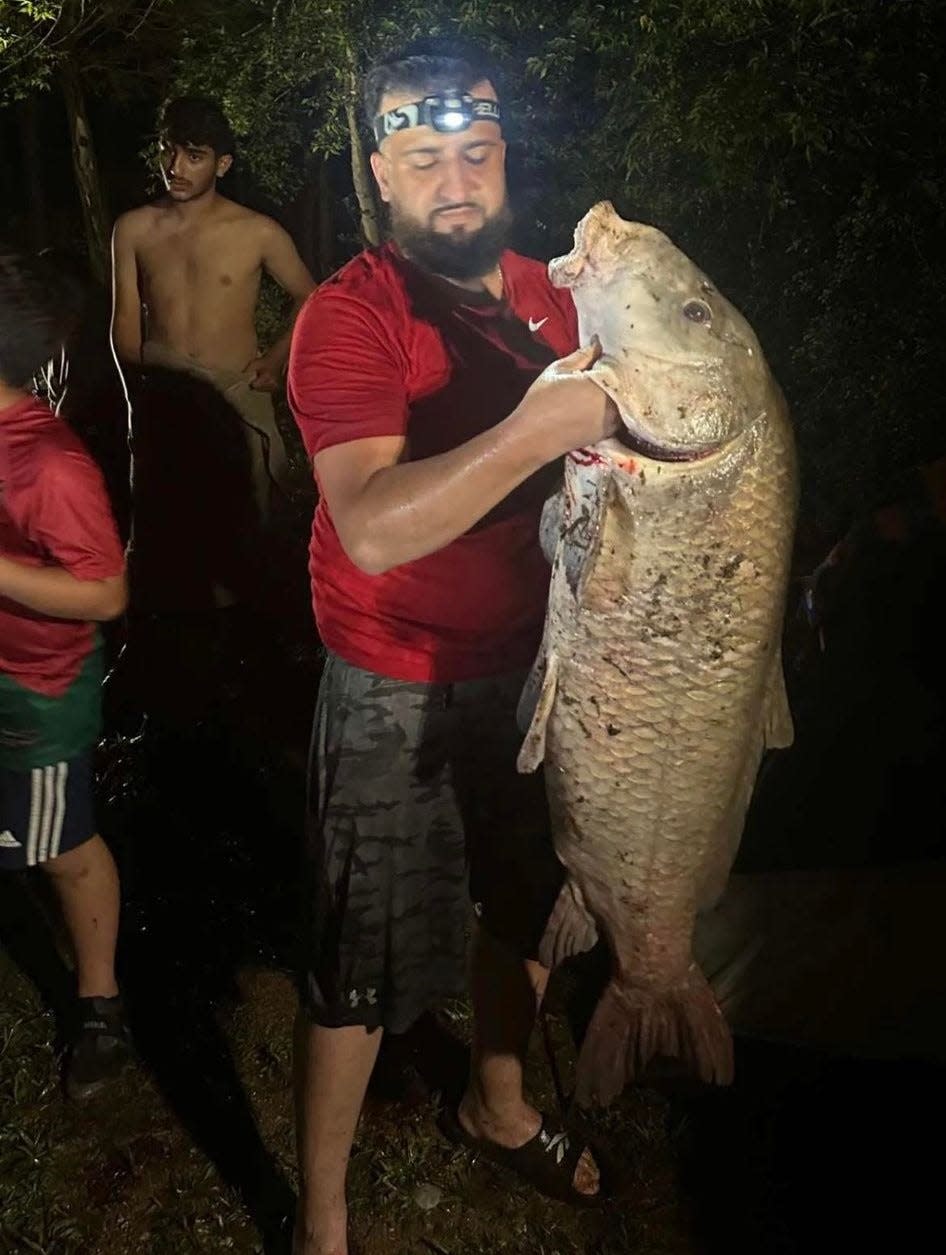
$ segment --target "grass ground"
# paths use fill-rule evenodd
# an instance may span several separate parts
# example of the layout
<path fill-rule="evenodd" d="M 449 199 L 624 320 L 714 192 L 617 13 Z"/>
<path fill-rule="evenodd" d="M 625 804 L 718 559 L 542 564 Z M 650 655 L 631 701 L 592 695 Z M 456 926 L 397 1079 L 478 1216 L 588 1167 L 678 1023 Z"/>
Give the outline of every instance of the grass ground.
<path fill-rule="evenodd" d="M 209 1154 L 196 1145 L 162 1089 L 144 1066 L 127 1073 L 112 1092 L 82 1108 L 68 1105 L 60 1095 L 54 1020 L 43 1008 L 36 990 L 6 957 L 0 957 L 0 1251 L 59 1255 L 127 1255 L 279 1249 L 274 1231 L 266 1247 L 239 1189 L 227 1184 Z M 666 1103 L 651 1093 L 631 1094 L 599 1129 L 631 1166 L 625 1197 L 602 1214 L 577 1212 L 543 1199 L 449 1145 L 436 1130 L 432 1108 L 372 1100 L 361 1123 L 352 1165 L 350 1193 L 354 1229 L 368 1255 L 493 1255 L 494 1251 L 530 1255 L 616 1254 L 632 1250 L 643 1255 L 679 1255 L 690 1250 L 687 1215 L 678 1190 Z M 238 995 L 220 1023 L 276 1178 L 293 1179 L 290 1067 L 294 992 L 289 978 L 279 972 L 252 968 L 240 973 Z M 555 1106 L 548 1070 L 537 1038 L 530 1075 L 542 1103 Z M 554 1016 L 551 1025 L 557 1053 L 566 1063 L 567 1043 L 562 1021 Z M 465 1030 L 465 1008 L 457 1007 L 452 1021 L 459 1034 Z"/>

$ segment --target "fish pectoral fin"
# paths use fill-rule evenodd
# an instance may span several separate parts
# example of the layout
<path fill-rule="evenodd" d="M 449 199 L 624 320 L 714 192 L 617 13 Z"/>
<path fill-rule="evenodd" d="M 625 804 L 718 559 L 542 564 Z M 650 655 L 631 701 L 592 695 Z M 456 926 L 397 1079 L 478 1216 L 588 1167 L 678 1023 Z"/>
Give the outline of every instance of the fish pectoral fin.
<path fill-rule="evenodd" d="M 591 949 L 599 938 L 595 921 L 587 907 L 580 886 L 568 876 L 559 894 L 550 916 L 539 947 L 539 961 L 550 970 L 557 967 L 564 959 Z"/>
<path fill-rule="evenodd" d="M 540 546 L 546 559 L 550 565 L 554 562 L 561 534 L 564 515 L 564 493 L 560 490 L 547 498 L 544 504 L 540 520 L 539 529 Z"/>
<path fill-rule="evenodd" d="M 780 647 L 774 656 L 765 698 L 763 732 L 765 749 L 785 748 L 791 745 L 794 739 L 794 728 L 786 689 Z"/>
<path fill-rule="evenodd" d="M 554 702 L 557 688 L 558 662 L 556 655 L 542 652 L 537 660 L 523 690 L 517 713 L 520 729 L 529 721 L 517 761 L 517 770 L 523 774 L 534 772 L 545 758 L 546 730 Z"/>
<path fill-rule="evenodd" d="M 631 575 L 635 535 L 635 526 L 630 500 L 618 485 L 613 474 L 608 477 L 596 501 L 594 523 L 589 542 L 582 556 L 573 590 L 577 607 L 591 613 L 609 612 L 613 607 L 617 588 L 624 593 Z"/>

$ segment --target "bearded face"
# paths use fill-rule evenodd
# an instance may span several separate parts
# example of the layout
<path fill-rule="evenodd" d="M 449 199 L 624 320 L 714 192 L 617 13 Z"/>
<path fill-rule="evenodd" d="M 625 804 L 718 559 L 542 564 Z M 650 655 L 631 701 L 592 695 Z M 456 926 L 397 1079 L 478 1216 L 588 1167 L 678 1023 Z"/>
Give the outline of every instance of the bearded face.
<path fill-rule="evenodd" d="M 383 200 L 390 206 L 392 234 L 402 251 L 419 265 L 446 278 L 464 281 L 484 277 L 494 269 L 506 243 L 512 216 L 507 202 L 504 164 L 505 145 L 497 122 L 477 119 L 463 132 L 441 133 L 426 125 L 408 128 L 386 137 L 371 161 Z M 380 103 L 384 113 L 417 98 L 412 93 L 388 93 Z M 472 96 L 496 99 L 494 88 L 486 80 L 470 88 Z"/>
<path fill-rule="evenodd" d="M 494 270 L 506 245 L 512 223 L 512 216 L 508 203 L 504 201 L 499 210 L 489 218 L 482 214 L 479 225 L 468 226 L 464 223 L 455 223 L 447 230 L 414 219 L 398 205 L 391 203 L 391 229 L 393 237 L 403 253 L 425 269 L 449 279 L 464 281 L 484 277 Z"/>

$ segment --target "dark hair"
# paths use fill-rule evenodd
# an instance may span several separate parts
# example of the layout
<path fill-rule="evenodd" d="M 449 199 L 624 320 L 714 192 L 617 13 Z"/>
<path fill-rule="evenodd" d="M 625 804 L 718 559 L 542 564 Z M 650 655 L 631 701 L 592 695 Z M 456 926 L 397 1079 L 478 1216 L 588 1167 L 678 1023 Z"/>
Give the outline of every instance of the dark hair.
<path fill-rule="evenodd" d="M 63 346 L 74 330 L 80 314 L 82 293 L 76 280 L 64 277 L 48 260 L 30 258 L 0 246 L 0 378 L 10 388 L 24 388 Z"/>
<path fill-rule="evenodd" d="M 190 144 L 210 147 L 217 157 L 234 154 L 236 149 L 235 137 L 228 121 L 218 103 L 212 99 L 201 97 L 179 97 L 167 103 L 164 108 L 161 120 L 161 132 L 175 144 Z"/>
<path fill-rule="evenodd" d="M 482 80 L 488 80 L 498 89 L 495 70 L 491 67 L 482 51 L 472 44 L 454 39 L 431 37 L 417 40 L 375 61 L 366 72 L 363 85 L 363 105 L 369 128 L 378 114 L 383 96 L 390 92 L 413 92 L 419 97 L 451 89 L 466 92 Z"/>

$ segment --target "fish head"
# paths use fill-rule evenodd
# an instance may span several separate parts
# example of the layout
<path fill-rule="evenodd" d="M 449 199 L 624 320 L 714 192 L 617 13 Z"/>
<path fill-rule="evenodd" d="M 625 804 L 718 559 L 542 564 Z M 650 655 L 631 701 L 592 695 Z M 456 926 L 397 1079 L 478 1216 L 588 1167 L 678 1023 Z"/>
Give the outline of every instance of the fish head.
<path fill-rule="evenodd" d="M 772 399 L 773 381 L 755 335 L 747 321 L 680 249 L 657 227 L 623 220 L 608 201 L 595 205 L 576 226 L 574 251 L 548 264 L 552 284 L 573 290 L 582 344 L 598 336 L 603 355 L 589 373 L 615 401 L 623 423 L 622 442 L 638 454 L 659 461 L 693 461 L 721 451 L 753 427 Z"/>

